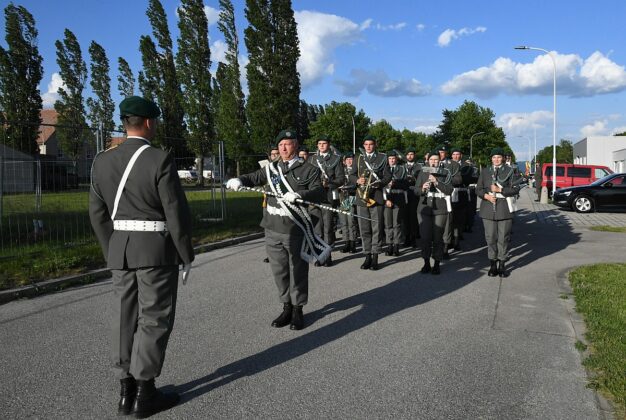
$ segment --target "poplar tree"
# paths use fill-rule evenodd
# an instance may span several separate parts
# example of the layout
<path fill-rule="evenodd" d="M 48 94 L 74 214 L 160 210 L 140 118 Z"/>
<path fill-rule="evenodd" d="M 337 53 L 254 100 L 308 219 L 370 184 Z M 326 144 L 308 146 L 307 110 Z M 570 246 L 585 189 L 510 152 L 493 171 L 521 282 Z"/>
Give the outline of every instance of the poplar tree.
<path fill-rule="evenodd" d="M 246 0 L 246 15 L 249 25 L 245 31 L 245 41 L 250 61 L 247 67 L 247 75 L 249 94 L 246 110 L 250 127 L 252 143 L 257 152 L 266 150 L 281 129 L 296 127 L 298 120 L 300 81 L 296 66 L 300 54 L 297 28 L 290 0 Z"/>
<path fill-rule="evenodd" d="M 42 102 L 38 86 L 43 76 L 42 58 L 38 51 L 37 40 L 37 32 L 33 16 L 22 6 L 15 6 L 11 3 L 4 8 L 5 18 L 5 37 L 7 49 L 0 46 L 0 114 L 2 118 L 3 143 L 15 149 L 28 154 L 36 154 L 38 149 L 37 140 L 41 116 Z"/>
<path fill-rule="evenodd" d="M 134 92 L 135 81 L 133 73 L 127 61 L 123 57 L 118 57 L 118 75 L 117 79 L 118 83 L 118 91 L 122 97 L 126 97 L 133 96 Z"/>
<path fill-rule="evenodd" d="M 227 47 L 225 57 L 225 63 L 219 63 L 216 78 L 219 91 L 219 98 L 216 111 L 216 126 L 219 137 L 224 142 L 227 156 L 236 163 L 236 175 L 239 176 L 241 171 L 241 159 L 250 152 L 245 111 L 244 96 L 240 79 L 241 74 L 238 61 L 239 49 L 239 40 L 236 28 L 233 4 L 231 0 L 220 0 L 220 12 L 218 26 L 224 37 Z"/>
<path fill-rule="evenodd" d="M 184 121 L 184 111 L 182 105 L 182 95 L 177 76 L 172 46 L 172 42 L 165 12 L 160 0 L 150 0 L 146 14 L 152 26 L 152 33 L 160 50 L 158 51 L 155 44 L 149 36 L 143 36 L 139 39 L 144 71 L 140 73 L 140 87 L 145 97 L 156 101 L 161 110 L 162 125 L 157 134 L 157 142 L 174 154 L 174 156 L 180 158 L 188 155 L 185 139 L 186 129 Z"/>
<path fill-rule="evenodd" d="M 60 99 L 55 102 L 54 107 L 58 114 L 57 122 L 61 127 L 56 130 L 62 152 L 76 162 L 81 153 L 84 141 L 85 113 L 83 98 L 83 91 L 87 77 L 87 67 L 83 59 L 80 46 L 76 37 L 69 29 L 65 29 L 63 42 L 59 40 L 55 41 L 57 60 L 60 70 L 60 75 L 63 81 L 63 86 L 58 89 Z"/>
<path fill-rule="evenodd" d="M 188 146 L 196 157 L 196 166 L 198 174 L 198 185 L 203 185 L 204 156 L 211 151 L 214 138 L 214 117 L 211 103 L 212 99 L 211 84 L 212 79 L 210 71 L 211 62 L 208 35 L 208 23 L 202 0 L 182 0 L 178 12 L 179 19 L 178 24 L 180 34 L 178 40 L 178 52 L 176 57 L 177 71 L 183 94 L 182 106 L 185 112 L 188 132 Z"/>
<path fill-rule="evenodd" d="M 111 92 L 109 70 L 109 62 L 103 47 L 93 40 L 89 48 L 89 52 L 91 59 L 91 76 L 90 83 L 92 90 L 96 97 L 87 99 L 87 105 L 89 109 L 89 118 L 92 128 L 97 129 L 102 122 L 104 139 L 107 149 L 110 144 L 111 134 L 115 127 L 113 116 L 115 106 L 111 97 Z"/>

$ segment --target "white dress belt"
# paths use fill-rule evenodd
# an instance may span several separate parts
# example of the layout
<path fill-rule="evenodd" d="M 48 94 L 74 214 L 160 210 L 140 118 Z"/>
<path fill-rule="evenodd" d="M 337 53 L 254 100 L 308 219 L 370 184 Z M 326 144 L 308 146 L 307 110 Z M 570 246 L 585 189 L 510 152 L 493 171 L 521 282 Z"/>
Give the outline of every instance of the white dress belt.
<path fill-rule="evenodd" d="M 266 210 L 270 215 L 272 215 L 288 217 L 287 211 L 282 208 L 275 207 L 273 206 L 267 205 Z"/>
<path fill-rule="evenodd" d="M 151 232 L 160 232 L 167 231 L 167 223 L 164 221 L 152 221 L 130 220 L 114 220 L 114 230 L 121 231 L 128 231 Z"/>
<path fill-rule="evenodd" d="M 428 192 L 427 195 L 429 197 L 441 198 L 445 198 L 446 196 L 446 194 L 438 192 L 434 193 L 432 192 Z"/>

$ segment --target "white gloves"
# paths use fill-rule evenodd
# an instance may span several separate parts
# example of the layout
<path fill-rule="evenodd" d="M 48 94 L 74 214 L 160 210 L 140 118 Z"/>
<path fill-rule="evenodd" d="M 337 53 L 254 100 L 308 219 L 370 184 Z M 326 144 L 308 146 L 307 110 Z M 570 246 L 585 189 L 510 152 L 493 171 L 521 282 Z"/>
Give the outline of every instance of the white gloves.
<path fill-rule="evenodd" d="M 183 285 L 186 285 L 187 282 L 190 277 L 191 268 L 191 264 L 185 264 L 183 265 L 182 274 L 182 281 Z"/>
<path fill-rule="evenodd" d="M 287 202 L 292 204 L 296 202 L 297 199 L 301 198 L 301 196 L 299 194 L 291 192 L 288 192 L 283 195 L 283 199 Z"/>
<path fill-rule="evenodd" d="M 239 191 L 242 186 L 242 183 L 240 179 L 236 178 L 232 178 L 227 181 L 226 186 L 227 188 L 232 190 L 235 191 Z"/>

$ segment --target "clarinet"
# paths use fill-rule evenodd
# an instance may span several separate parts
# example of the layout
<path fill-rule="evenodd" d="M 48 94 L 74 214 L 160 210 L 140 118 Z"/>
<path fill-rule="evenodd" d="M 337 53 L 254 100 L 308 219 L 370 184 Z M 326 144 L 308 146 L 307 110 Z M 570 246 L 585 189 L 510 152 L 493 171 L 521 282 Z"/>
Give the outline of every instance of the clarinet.
<path fill-rule="evenodd" d="M 493 185 L 497 185 L 498 173 L 498 168 L 494 168 L 493 174 L 492 175 L 492 179 Z M 494 214 L 496 213 L 496 209 L 497 199 L 496 200 L 492 205 Z M 495 198 L 496 194 L 496 193 L 492 193 L 494 196 Z"/>

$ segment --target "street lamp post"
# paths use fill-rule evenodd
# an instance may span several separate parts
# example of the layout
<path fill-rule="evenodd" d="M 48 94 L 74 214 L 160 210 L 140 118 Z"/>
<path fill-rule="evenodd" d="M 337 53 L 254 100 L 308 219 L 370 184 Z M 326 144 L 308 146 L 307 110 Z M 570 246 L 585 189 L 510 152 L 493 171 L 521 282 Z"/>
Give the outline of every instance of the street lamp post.
<path fill-rule="evenodd" d="M 356 151 L 356 133 L 354 116 L 352 116 L 353 134 L 353 152 L 355 155 Z"/>
<path fill-rule="evenodd" d="M 484 132 L 476 132 L 478 133 L 474 133 L 470 138 L 470 160 L 472 159 L 472 155 L 473 151 L 472 141 L 474 136 L 484 134 Z"/>
<path fill-rule="evenodd" d="M 552 179 L 552 197 L 556 189 L 556 62 L 554 58 L 550 52 L 542 48 L 533 47 L 527 46 L 517 46 L 513 49 L 524 50 L 535 50 L 544 52 L 551 58 L 553 65 L 553 156 Z"/>

